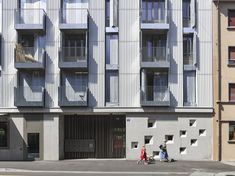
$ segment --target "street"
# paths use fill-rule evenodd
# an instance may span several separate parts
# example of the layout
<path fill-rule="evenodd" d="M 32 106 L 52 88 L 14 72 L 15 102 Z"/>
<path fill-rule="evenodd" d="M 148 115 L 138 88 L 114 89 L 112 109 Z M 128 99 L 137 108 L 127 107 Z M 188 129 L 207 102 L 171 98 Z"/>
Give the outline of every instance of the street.
<path fill-rule="evenodd" d="M 156 163 L 147 165 L 137 165 L 136 161 L 116 160 L 65 160 L 61 161 L 44 161 L 24 162 L 0 162 L 0 175 L 24 175 L 26 176 L 31 175 L 35 176 L 46 175 L 52 176 L 56 175 L 60 176 L 65 175 L 78 175 L 91 176 L 95 175 L 118 176 L 139 175 L 144 176 L 155 175 L 164 176 L 162 175 L 181 176 L 185 176 L 189 175 L 194 176 L 214 176 L 212 175 L 221 176 L 235 176 L 235 166 L 227 165 L 219 162 L 207 161 L 178 161 L 170 163 L 166 163 L 157 161 Z"/>

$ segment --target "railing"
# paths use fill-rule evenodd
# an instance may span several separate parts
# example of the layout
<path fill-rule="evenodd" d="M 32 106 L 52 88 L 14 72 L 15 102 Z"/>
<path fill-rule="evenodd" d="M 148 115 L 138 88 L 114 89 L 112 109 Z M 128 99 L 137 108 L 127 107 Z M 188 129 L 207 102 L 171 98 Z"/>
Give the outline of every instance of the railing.
<path fill-rule="evenodd" d="M 166 47 L 143 47 L 142 50 L 142 62 L 161 62 L 166 61 L 168 60 L 167 56 L 167 52 L 165 51 L 167 51 Z"/>
<path fill-rule="evenodd" d="M 59 89 L 59 104 L 66 106 L 73 105 L 86 105 L 87 103 L 87 94 L 88 90 L 87 86 L 82 86 L 77 85 L 73 86 L 60 86 Z"/>
<path fill-rule="evenodd" d="M 62 47 L 60 50 L 61 54 L 60 52 L 60 62 L 83 62 L 87 61 L 87 56 L 86 47 Z"/>
<path fill-rule="evenodd" d="M 31 106 L 38 104 L 43 104 L 44 102 L 44 88 L 41 86 L 29 86 L 31 87 L 23 86 L 17 86 L 19 87 L 15 87 L 15 104 L 18 105 L 22 106 L 33 105 Z"/>
<path fill-rule="evenodd" d="M 157 9 L 151 8 L 153 9 L 142 9 L 142 13 L 141 17 L 142 19 L 142 23 L 166 23 L 168 22 L 167 18 L 168 14 L 168 10 L 162 9 Z"/>
<path fill-rule="evenodd" d="M 25 47 L 20 44 L 16 44 L 15 53 L 15 62 L 18 63 L 33 63 L 31 64 L 37 63 L 41 63 L 41 65 L 44 61 L 45 52 L 44 48 L 34 47 Z"/>
<path fill-rule="evenodd" d="M 183 61 L 184 65 L 193 65 L 194 64 L 194 60 L 193 53 L 183 53 Z"/>
<path fill-rule="evenodd" d="M 15 23 L 18 24 L 42 24 L 40 25 L 44 24 L 45 11 L 42 9 L 15 9 Z"/>
<path fill-rule="evenodd" d="M 191 27 L 191 19 L 189 18 L 183 18 L 183 27 Z"/>
<path fill-rule="evenodd" d="M 60 23 L 71 24 L 87 24 L 88 22 L 88 13 L 87 9 L 71 8 L 64 8 L 66 9 L 61 9 L 60 12 Z"/>
<path fill-rule="evenodd" d="M 148 101 L 157 102 L 169 102 L 170 100 L 170 92 L 168 87 L 166 86 L 144 86 L 141 91 L 142 95 L 142 102 L 150 102 Z"/>

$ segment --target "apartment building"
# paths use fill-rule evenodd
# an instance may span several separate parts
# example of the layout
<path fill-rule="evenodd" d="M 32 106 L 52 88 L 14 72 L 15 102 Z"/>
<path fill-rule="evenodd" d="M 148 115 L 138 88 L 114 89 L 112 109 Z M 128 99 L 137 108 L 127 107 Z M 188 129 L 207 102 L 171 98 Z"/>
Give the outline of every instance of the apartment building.
<path fill-rule="evenodd" d="M 2 2 L 2 31 L 0 91 L 0 160 L 29 160 L 36 159 L 49 160 L 91 158 L 115 158 L 138 159 L 142 145 L 145 145 L 149 155 L 159 156 L 159 145 L 166 141 L 169 154 L 172 158 L 180 160 L 199 160 L 212 158 L 212 115 L 213 109 L 212 90 L 212 0 L 90 0 L 8 0 Z"/>
<path fill-rule="evenodd" d="M 235 151 L 235 121 L 234 114 L 235 110 L 234 106 L 235 98 L 235 86 L 234 65 L 234 61 L 235 43 L 233 39 L 235 35 L 234 27 L 235 25 L 235 2 L 231 0 L 226 0 L 214 1 L 213 8 L 213 40 L 214 38 L 213 46 L 214 70 L 213 68 L 214 78 L 214 106 L 215 110 L 213 127 L 214 127 L 214 151 L 213 155 L 215 160 L 234 160 L 235 158 L 234 149 Z"/>

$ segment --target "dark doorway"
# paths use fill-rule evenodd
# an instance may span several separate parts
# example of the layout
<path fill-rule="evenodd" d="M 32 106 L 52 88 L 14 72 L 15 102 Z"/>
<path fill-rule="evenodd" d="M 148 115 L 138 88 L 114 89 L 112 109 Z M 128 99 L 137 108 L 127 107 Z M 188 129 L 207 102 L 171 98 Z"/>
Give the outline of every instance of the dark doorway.
<path fill-rule="evenodd" d="M 125 145 L 126 147 L 125 139 L 126 133 L 125 116 L 80 116 L 72 115 L 70 116 L 65 116 L 64 126 L 65 144 L 65 159 L 93 158 L 125 158 Z"/>
<path fill-rule="evenodd" d="M 27 155 L 28 159 L 32 159 L 39 158 L 39 133 L 28 133 L 27 136 L 28 145 L 27 148 Z"/>

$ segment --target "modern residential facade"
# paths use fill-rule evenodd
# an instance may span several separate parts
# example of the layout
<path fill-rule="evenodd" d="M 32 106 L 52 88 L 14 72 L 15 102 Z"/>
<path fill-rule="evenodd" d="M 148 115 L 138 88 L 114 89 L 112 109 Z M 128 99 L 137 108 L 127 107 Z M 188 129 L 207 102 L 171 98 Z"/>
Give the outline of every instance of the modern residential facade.
<path fill-rule="evenodd" d="M 166 141 L 169 155 L 174 159 L 183 160 L 212 160 L 212 116 L 213 111 L 212 88 L 212 4 L 211 0 L 92 0 L 39 0 L 35 1 L 23 0 L 9 0 L 2 2 L 2 31 L 0 91 L 0 160 L 25 160 L 36 159 L 49 160 L 91 158 L 115 158 L 138 159 L 142 145 L 146 145 L 148 155 L 159 155 L 159 145 Z"/>
<path fill-rule="evenodd" d="M 213 51 L 214 67 L 213 71 L 214 75 L 214 107 L 215 112 L 214 119 L 214 140 L 214 151 L 213 155 L 215 160 L 235 160 L 235 156 L 234 152 L 235 148 L 235 119 L 234 115 L 235 111 L 235 89 L 234 62 L 235 58 L 234 55 L 235 43 L 233 39 L 235 35 L 234 27 L 235 25 L 235 2 L 231 0 L 226 0 L 214 1 L 213 8 Z"/>

